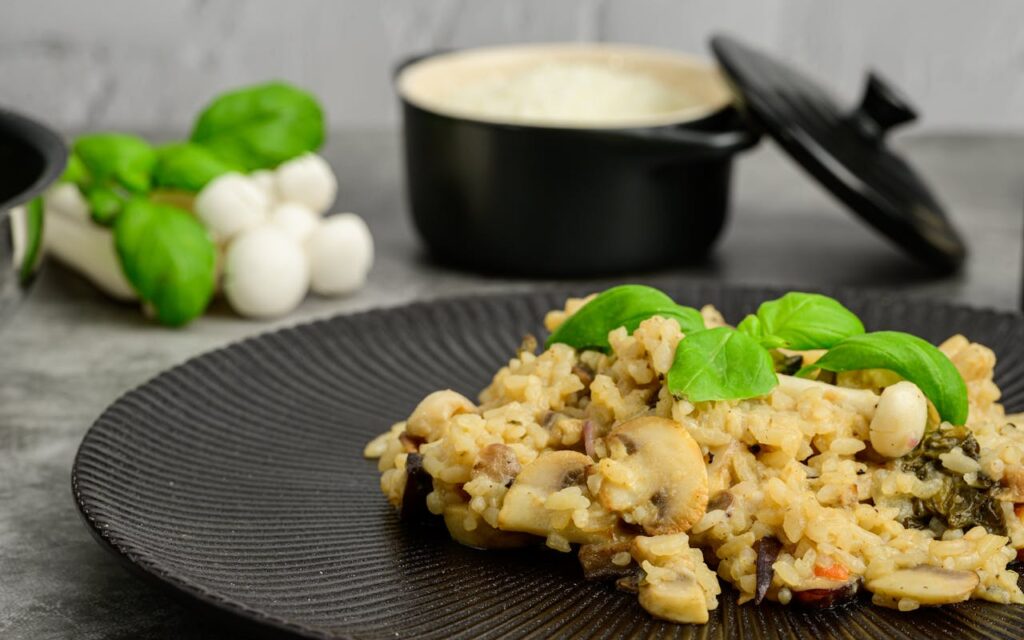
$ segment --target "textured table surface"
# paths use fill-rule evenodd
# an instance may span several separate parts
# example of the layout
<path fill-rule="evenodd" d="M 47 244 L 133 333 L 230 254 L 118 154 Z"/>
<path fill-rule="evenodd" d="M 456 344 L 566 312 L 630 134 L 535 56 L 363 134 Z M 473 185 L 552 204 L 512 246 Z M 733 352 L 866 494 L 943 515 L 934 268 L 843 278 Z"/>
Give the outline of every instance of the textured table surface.
<path fill-rule="evenodd" d="M 51 263 L 29 298 L 0 331 L 0 637 L 8 639 L 79 638 L 234 638 L 233 630 L 206 620 L 156 587 L 128 573 L 92 539 L 76 512 L 70 492 L 69 469 L 79 441 L 94 418 L 119 395 L 173 364 L 228 342 L 312 318 L 443 296 L 526 289 L 537 282 L 486 278 L 431 266 L 420 250 L 405 213 L 396 133 L 390 132 L 338 132 L 325 152 L 340 176 L 339 209 L 360 212 L 376 236 L 378 259 L 367 288 L 352 297 L 335 300 L 310 299 L 290 318 L 273 324 L 239 320 L 221 303 L 185 330 L 168 330 L 147 323 L 135 308 L 110 303 L 75 275 Z M 767 143 L 738 160 L 732 219 L 711 261 L 702 267 L 622 277 L 655 282 L 683 278 L 747 284 L 868 286 L 897 295 L 942 297 L 980 306 L 1014 310 L 1018 304 L 1024 212 L 1023 137 L 949 136 L 910 138 L 899 143 L 940 192 L 973 250 L 966 269 L 956 277 L 936 281 L 851 217 Z"/>

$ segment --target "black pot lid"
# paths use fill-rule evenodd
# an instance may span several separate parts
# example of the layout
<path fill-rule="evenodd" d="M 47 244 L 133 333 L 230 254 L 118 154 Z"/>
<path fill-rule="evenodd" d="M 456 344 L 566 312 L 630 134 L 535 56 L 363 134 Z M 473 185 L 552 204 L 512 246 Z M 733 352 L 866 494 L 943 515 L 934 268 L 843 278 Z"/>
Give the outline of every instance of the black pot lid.
<path fill-rule="evenodd" d="M 954 271 L 962 264 L 966 255 L 965 244 L 931 191 L 910 165 L 884 142 L 889 129 L 913 120 L 917 114 L 899 94 L 874 73 L 869 74 L 863 98 L 859 107 L 848 112 L 815 81 L 785 64 L 730 37 L 717 35 L 711 42 L 712 49 L 732 85 L 739 106 L 755 126 L 767 132 L 803 167 L 849 208 L 916 258 L 937 270 Z"/>

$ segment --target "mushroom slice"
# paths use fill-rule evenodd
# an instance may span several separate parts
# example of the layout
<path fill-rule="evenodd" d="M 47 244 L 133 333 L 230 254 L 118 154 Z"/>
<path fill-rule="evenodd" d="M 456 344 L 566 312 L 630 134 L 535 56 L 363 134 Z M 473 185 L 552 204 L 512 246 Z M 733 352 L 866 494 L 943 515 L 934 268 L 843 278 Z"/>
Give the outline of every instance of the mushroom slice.
<path fill-rule="evenodd" d="M 704 515 L 708 500 L 708 476 L 702 453 L 697 443 L 681 425 L 671 420 L 657 417 L 641 417 L 627 421 L 612 431 L 606 439 L 609 456 L 598 464 L 598 471 L 602 476 L 598 497 L 602 505 L 610 511 L 624 514 L 627 520 L 640 525 L 649 536 L 685 532 Z"/>
<path fill-rule="evenodd" d="M 547 508 L 548 497 L 570 487 L 579 487 L 583 496 L 587 496 L 586 478 L 588 469 L 592 464 L 592 459 L 574 450 L 544 451 L 535 460 L 524 466 L 515 479 L 505 496 L 498 517 L 498 528 L 505 531 L 516 531 L 545 536 L 557 533 L 572 542 L 586 543 L 599 542 L 609 539 L 616 519 L 609 514 L 593 523 L 593 530 L 581 531 L 571 520 L 566 524 L 557 522 L 562 513 Z"/>
<path fill-rule="evenodd" d="M 480 549 L 507 549 L 527 546 L 531 541 L 531 537 L 520 533 L 499 531 L 479 518 L 474 518 L 467 504 L 459 503 L 446 506 L 444 512 L 444 522 L 452 538 L 461 544 L 470 547 Z M 475 521 L 475 527 L 471 529 L 467 528 L 467 517 Z"/>
<path fill-rule="evenodd" d="M 708 622 L 709 614 L 705 593 L 695 578 L 686 574 L 675 577 L 677 579 L 658 582 L 652 582 L 649 576 L 639 581 L 638 598 L 642 607 L 656 617 L 674 622 L 703 624 Z"/>
<path fill-rule="evenodd" d="M 473 468 L 473 476 L 484 475 L 494 481 L 504 485 L 509 486 L 521 470 L 521 466 L 514 451 L 506 445 L 499 443 L 494 443 L 485 447 L 481 452 Z"/>
<path fill-rule="evenodd" d="M 614 541 L 581 545 L 578 557 L 584 573 L 584 577 L 589 580 L 599 580 L 609 578 L 625 577 L 636 573 L 637 566 L 630 554 L 632 542 L 629 538 Z"/>
<path fill-rule="evenodd" d="M 896 599 L 908 598 L 926 605 L 938 605 L 966 601 L 979 583 L 979 577 L 975 572 L 945 569 L 928 565 L 920 565 L 912 568 L 899 570 L 877 579 L 867 582 L 867 589 L 876 594 Z"/>
<path fill-rule="evenodd" d="M 429 442 L 433 442 L 443 436 L 451 419 L 457 414 L 475 412 L 477 407 L 467 398 L 451 390 L 440 390 L 432 393 L 425 397 L 414 410 L 407 421 L 406 430 L 408 434 L 422 438 Z"/>

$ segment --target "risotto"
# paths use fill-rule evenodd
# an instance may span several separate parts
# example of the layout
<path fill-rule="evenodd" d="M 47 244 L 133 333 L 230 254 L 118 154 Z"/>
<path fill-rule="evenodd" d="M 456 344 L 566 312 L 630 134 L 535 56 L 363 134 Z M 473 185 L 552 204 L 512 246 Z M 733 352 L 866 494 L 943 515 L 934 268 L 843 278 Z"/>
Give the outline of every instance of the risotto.
<path fill-rule="evenodd" d="M 933 349 L 958 378 L 944 387 L 934 371 L 916 372 L 910 355 L 888 367 L 858 368 L 835 365 L 852 345 L 871 341 L 855 324 L 841 339 L 812 331 L 830 349 L 810 349 L 794 328 L 802 302 L 785 318 L 771 309 L 730 329 L 718 311 L 707 305 L 692 320 L 662 306 L 619 323 L 612 313 L 605 341 L 582 347 L 555 340 L 543 348 L 530 336 L 475 402 L 449 389 L 427 395 L 408 418 L 367 444 L 365 456 L 378 459 L 383 493 L 405 518 L 440 516 L 456 541 L 480 549 L 503 549 L 541 543 L 560 552 L 577 552 L 585 577 L 613 581 L 655 616 L 675 622 L 704 623 L 718 604 L 722 580 L 733 586 L 741 603 L 767 601 L 823 608 L 848 602 L 865 589 L 874 604 L 906 611 L 978 598 L 1004 604 L 1024 604 L 1011 564 L 1024 544 L 1024 434 L 998 402 L 1000 391 L 993 382 L 994 353 L 958 334 Z M 756 375 L 734 352 L 727 370 L 714 364 L 741 340 L 762 348 L 771 369 L 767 387 L 729 393 Z M 571 299 L 544 319 L 553 338 L 570 333 L 564 325 L 593 300 Z M 704 358 L 712 366 L 695 369 L 685 351 L 697 347 L 699 335 L 723 337 Z M 951 423 L 947 389 L 965 389 L 966 420 Z M 899 345 L 872 358 L 899 358 Z"/>

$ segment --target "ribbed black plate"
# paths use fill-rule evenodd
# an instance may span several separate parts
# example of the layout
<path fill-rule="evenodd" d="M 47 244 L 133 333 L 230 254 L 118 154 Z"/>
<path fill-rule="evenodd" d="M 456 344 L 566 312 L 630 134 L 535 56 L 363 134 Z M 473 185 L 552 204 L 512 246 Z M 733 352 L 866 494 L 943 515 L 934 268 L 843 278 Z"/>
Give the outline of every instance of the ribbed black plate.
<path fill-rule="evenodd" d="M 574 557 L 541 549 L 512 552 L 477 552 L 449 541 L 443 530 L 413 530 L 402 525 L 380 493 L 375 465 L 360 456 L 366 441 L 406 415 L 427 392 L 447 386 L 474 397 L 529 331 L 542 336 L 542 315 L 565 299 L 561 291 L 433 302 L 336 318 L 248 340 L 191 360 L 125 395 L 101 416 L 86 435 L 75 462 L 72 480 L 76 501 L 91 530 L 112 551 L 177 590 L 225 612 L 301 636 L 371 638 L 585 637 L 734 638 L 1021 638 L 1024 633 L 1024 607 L 972 603 L 902 614 L 861 603 L 840 610 L 816 612 L 773 605 L 737 607 L 729 590 L 707 626 L 670 625 L 651 619 L 632 597 L 606 584 L 584 582 Z M 1020 316 L 853 292 L 837 292 L 873 329 L 902 328 L 937 342 L 958 331 L 992 346 L 1000 357 L 997 378 L 1010 411 L 1024 407 L 1024 320 Z M 712 301 L 733 321 L 779 291 L 688 286 L 669 291 L 678 301 L 696 305 Z"/>

